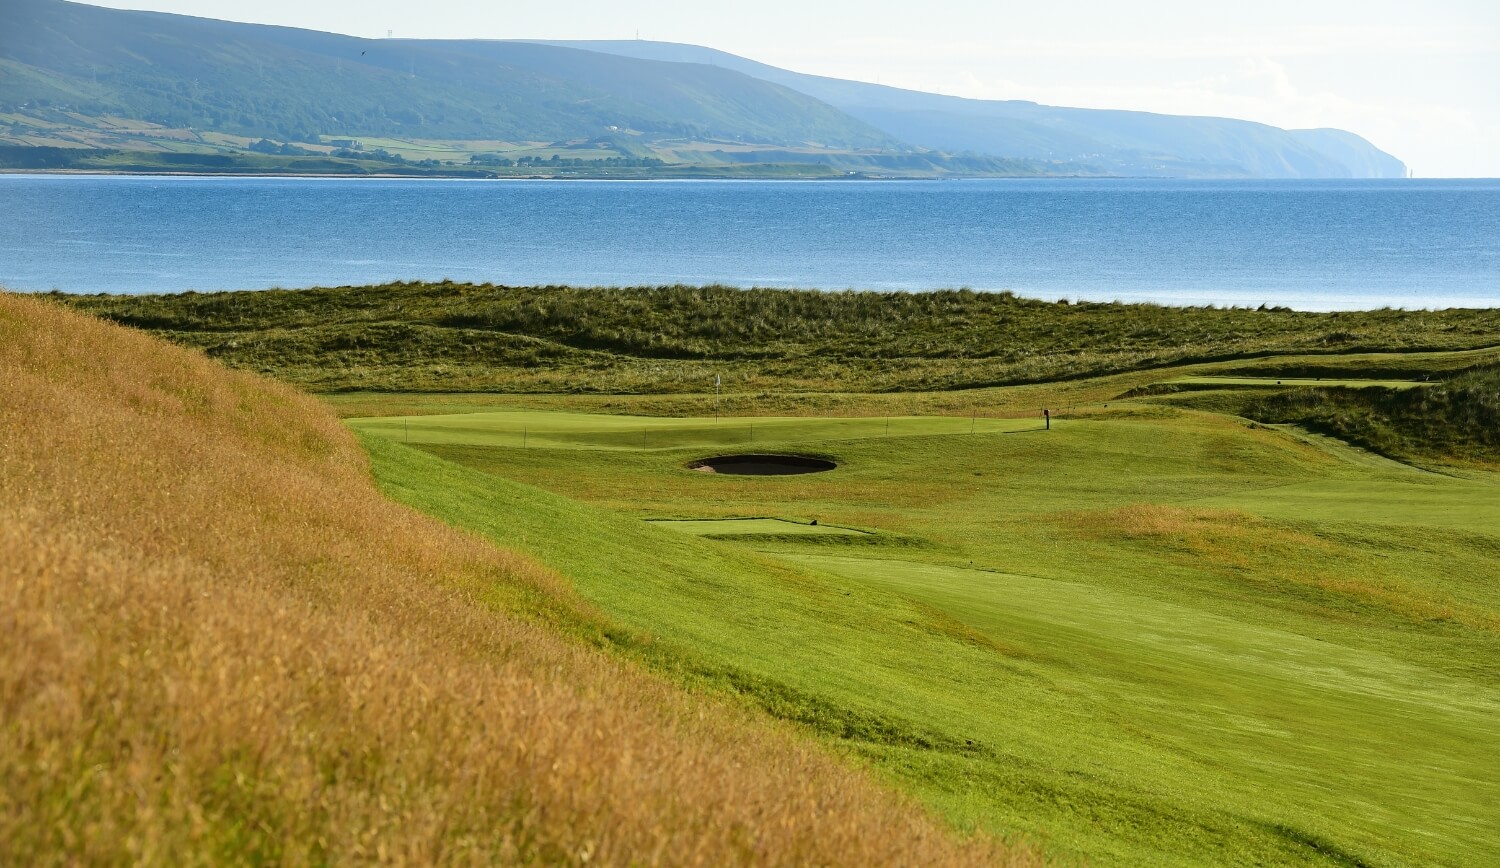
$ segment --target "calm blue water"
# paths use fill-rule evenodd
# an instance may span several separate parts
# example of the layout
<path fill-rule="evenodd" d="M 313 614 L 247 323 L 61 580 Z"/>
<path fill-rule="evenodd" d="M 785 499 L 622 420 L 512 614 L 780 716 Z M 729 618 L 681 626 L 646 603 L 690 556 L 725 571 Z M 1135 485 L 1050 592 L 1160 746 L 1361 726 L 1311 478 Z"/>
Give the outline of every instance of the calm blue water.
<path fill-rule="evenodd" d="M 1500 305 L 1500 181 L 1215 182 L 1040 180 L 909 182 L 590 182 L 272 179 L 4 175 L 0 185 L 0 285 L 25 290 L 147 292 L 358 284 L 407 279 L 533 284 L 623 285 L 676 283 L 818 288 L 921 289 L 965 286 L 1048 298 L 1144 300 L 1178 304 L 1281 305 L 1307 309 Z"/>

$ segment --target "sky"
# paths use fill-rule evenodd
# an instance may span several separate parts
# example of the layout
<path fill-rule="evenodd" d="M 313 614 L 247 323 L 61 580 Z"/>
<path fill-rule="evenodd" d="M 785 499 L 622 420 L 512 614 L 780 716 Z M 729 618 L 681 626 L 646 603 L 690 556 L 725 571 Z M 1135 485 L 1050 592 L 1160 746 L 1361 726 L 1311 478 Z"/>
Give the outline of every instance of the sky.
<path fill-rule="evenodd" d="M 1017 2 L 934 0 L 919 4 L 881 0 L 765 0 L 727 5 L 663 0 L 480 3 L 437 0 L 94 0 L 93 5 L 183 13 L 239 21 L 288 25 L 368 37 L 552 39 L 648 39 L 710 46 L 788 69 L 972 98 L 1028 99 L 1047 104 L 1243 118 L 1288 128 L 1333 127 L 1351 130 L 1405 161 L 1417 177 L 1500 177 L 1500 0 L 1265 0 L 1233 4 L 1203 0 L 1061 0 Z"/>

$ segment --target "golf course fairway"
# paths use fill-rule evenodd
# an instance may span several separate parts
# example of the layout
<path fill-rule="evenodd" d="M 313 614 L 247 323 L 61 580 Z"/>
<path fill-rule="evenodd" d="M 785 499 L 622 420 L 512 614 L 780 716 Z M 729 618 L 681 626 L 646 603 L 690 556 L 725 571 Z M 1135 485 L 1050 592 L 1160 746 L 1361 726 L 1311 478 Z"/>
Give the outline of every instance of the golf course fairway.
<path fill-rule="evenodd" d="M 1139 400 L 1043 428 L 1040 418 L 669 418 L 523 410 L 353 420 L 388 495 L 552 566 L 622 629 L 598 640 L 697 689 L 729 696 L 802 727 L 916 795 L 956 825 L 1034 842 L 1055 858 L 1101 864 L 1479 865 L 1500 863 L 1500 478 L 1488 470 L 1434 472 L 1371 455 L 1336 441 L 1222 415 Z M 753 441 L 755 452 L 819 455 L 837 463 L 837 472 L 785 477 L 720 476 L 689 471 L 689 462 Z"/>
<path fill-rule="evenodd" d="M 515 410 L 493 412 L 356 419 L 347 420 L 351 428 L 414 444 L 635 450 L 689 447 L 740 447 L 754 444 L 859 439 L 876 437 L 1009 432 L 1042 428 L 1041 420 L 1029 419 L 928 416 L 864 417 L 792 417 L 680 418 Z"/>

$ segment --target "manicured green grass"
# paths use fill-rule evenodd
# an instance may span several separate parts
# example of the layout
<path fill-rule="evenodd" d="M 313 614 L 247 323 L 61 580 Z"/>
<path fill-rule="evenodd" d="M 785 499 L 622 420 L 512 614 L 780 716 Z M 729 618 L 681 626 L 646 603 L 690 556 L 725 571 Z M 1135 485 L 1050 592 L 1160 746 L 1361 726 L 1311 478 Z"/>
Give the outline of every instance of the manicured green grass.
<path fill-rule="evenodd" d="M 1348 799 L 1362 803 L 1357 824 L 1384 823 L 1444 839 L 1452 857 L 1476 854 L 1474 832 L 1483 821 L 1480 798 L 1497 794 L 1492 777 L 1500 767 L 1493 722 L 1500 709 L 1500 691 L 1475 689 L 1467 679 L 1442 676 L 1382 654 L 1118 591 L 1039 578 L 905 561 L 818 555 L 788 555 L 797 562 L 849 580 L 868 583 L 940 609 L 993 640 L 1035 648 L 1067 648 L 1067 671 L 1045 666 L 1056 685 L 1069 684 L 1151 734 L 1153 739 L 1196 757 L 1213 757 L 1264 792 L 1313 806 Z M 1344 837 L 1323 828 L 1332 841 Z"/>
<path fill-rule="evenodd" d="M 1334 520 L 1409 529 L 1414 527 L 1471 531 L 1477 534 L 1491 534 L 1500 528 L 1500 485 L 1417 478 L 1399 479 L 1365 479 L 1338 480 L 1320 479 L 1195 501 L 1200 506 L 1244 508 L 1271 518 L 1316 522 Z"/>
<path fill-rule="evenodd" d="M 730 536 L 805 535 L 864 536 L 866 532 L 854 529 L 824 524 L 814 524 L 774 518 L 748 518 L 703 520 L 683 519 L 662 519 L 652 520 L 653 524 L 668 529 L 700 536 L 726 537 Z"/>
<path fill-rule="evenodd" d="M 870 417 L 824 418 L 815 417 L 677 418 L 507 410 L 483 413 L 373 418 L 347 420 L 352 428 L 413 444 L 529 447 L 533 448 L 642 449 L 741 447 L 792 440 L 807 443 L 821 440 L 1031 431 L 1043 427 L 1038 420 L 946 417 Z"/>
<path fill-rule="evenodd" d="M 362 425 L 379 480 L 394 497 L 546 560 L 624 630 L 608 639 L 618 649 L 704 689 L 727 692 L 844 746 L 960 824 L 1033 837 L 1063 859 L 1081 855 L 1095 864 L 1482 864 L 1500 859 L 1493 808 L 1500 794 L 1500 542 L 1500 477 L 1478 470 L 1459 477 L 1425 472 L 1299 432 L 1193 411 L 1118 406 L 1038 432 L 965 434 L 962 420 L 936 420 L 934 430 L 887 437 L 861 429 L 876 420 L 782 419 L 759 434 L 756 449 L 817 452 L 839 462 L 837 473 L 755 479 L 688 472 L 683 465 L 719 443 L 700 419 L 662 420 L 643 447 L 630 442 L 638 422 L 578 414 L 556 418 L 547 447 L 522 449 L 493 433 L 494 418 L 441 424 L 411 449 L 391 422 Z M 882 531 L 861 537 L 775 534 L 706 540 L 639 519 L 778 516 Z M 546 414 L 505 412 L 503 434 Z"/>
<path fill-rule="evenodd" d="M 1164 381 L 1176 385 L 1209 387 L 1213 388 L 1236 387 L 1276 388 L 1283 387 L 1362 388 L 1373 387 L 1392 389 L 1404 389 L 1428 385 L 1422 381 L 1374 379 L 1346 379 L 1247 377 L 1213 376 L 1188 376 Z"/>

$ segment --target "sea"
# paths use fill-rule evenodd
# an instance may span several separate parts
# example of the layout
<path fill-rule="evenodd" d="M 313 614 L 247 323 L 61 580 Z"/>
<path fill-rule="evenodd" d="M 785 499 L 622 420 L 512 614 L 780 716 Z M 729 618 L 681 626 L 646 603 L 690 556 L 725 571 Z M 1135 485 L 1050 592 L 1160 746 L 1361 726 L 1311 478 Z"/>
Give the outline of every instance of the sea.
<path fill-rule="evenodd" d="M 676 284 L 907 291 L 964 287 L 1040 298 L 1204 306 L 1266 306 L 1311 310 L 1500 306 L 1500 180 L 1210 181 L 1062 179 L 758 181 L 583 181 L 184 177 L 0 174 L 0 287 L 21 291 L 159 293 L 375 284 L 394 281 L 451 281 L 519 285 L 635 286 Z"/>

